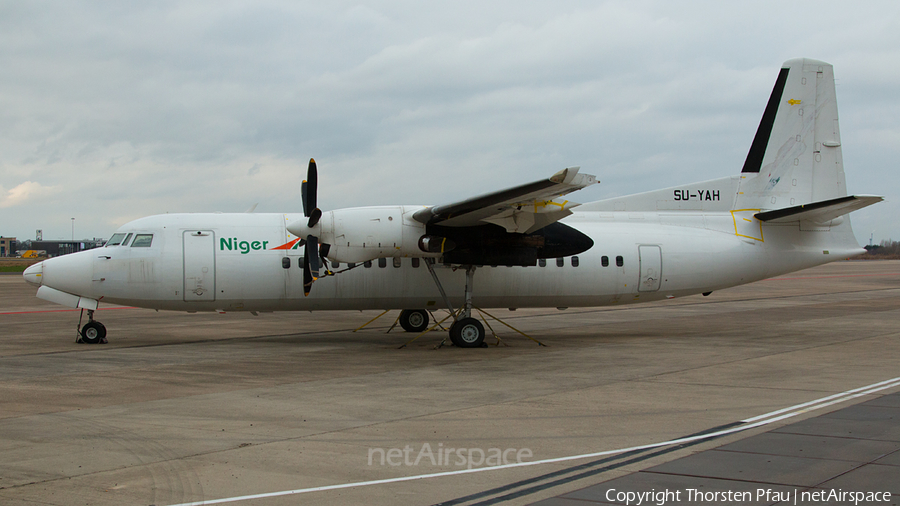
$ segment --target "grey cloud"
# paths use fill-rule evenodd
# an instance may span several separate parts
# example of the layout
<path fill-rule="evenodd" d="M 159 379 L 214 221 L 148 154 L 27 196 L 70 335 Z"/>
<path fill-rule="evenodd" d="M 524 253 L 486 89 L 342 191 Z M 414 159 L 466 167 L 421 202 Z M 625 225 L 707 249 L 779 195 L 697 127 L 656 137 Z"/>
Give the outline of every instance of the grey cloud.
<path fill-rule="evenodd" d="M 834 63 L 838 77 L 845 159 L 851 192 L 885 192 L 898 185 L 890 167 L 896 157 L 899 105 L 894 90 L 900 63 L 896 7 L 889 1 L 868 6 L 874 17 L 841 2 L 799 2 L 791 9 L 802 14 L 816 8 L 816 20 L 786 14 L 777 1 L 734 6 L 711 2 L 572 2 L 567 4 L 375 2 L 269 2 L 116 4 L 79 2 L 61 4 L 7 3 L 0 10 L 0 186 L 7 189 L 29 182 L 69 191 L 28 205 L 3 208 L 16 225 L 2 233 L 26 235 L 33 228 L 68 231 L 70 209 L 78 209 L 87 235 L 108 235 L 116 224 L 136 216 L 171 211 L 242 211 L 259 200 L 259 212 L 299 210 L 298 186 L 309 157 L 316 156 L 321 168 L 320 202 L 328 208 L 389 203 L 438 203 L 545 176 L 565 166 L 578 165 L 599 176 L 603 184 L 577 197 L 583 201 L 737 173 L 745 155 L 781 61 L 805 55 Z M 859 229 L 877 227 L 890 237 L 890 226 L 875 211 L 859 218 Z"/>

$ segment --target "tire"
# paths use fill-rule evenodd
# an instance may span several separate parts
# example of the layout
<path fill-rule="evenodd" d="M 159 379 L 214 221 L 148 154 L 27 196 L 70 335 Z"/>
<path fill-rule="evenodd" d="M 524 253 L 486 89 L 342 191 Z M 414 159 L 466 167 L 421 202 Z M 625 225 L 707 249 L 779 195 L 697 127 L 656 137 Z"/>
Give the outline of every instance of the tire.
<path fill-rule="evenodd" d="M 453 324 L 450 329 L 450 337 L 452 342 L 457 346 L 463 348 L 475 348 L 480 347 L 484 344 L 485 334 L 484 327 L 476 318 L 462 318 Z"/>
<path fill-rule="evenodd" d="M 84 325 L 81 330 L 82 341 L 87 344 L 99 344 L 106 336 L 106 331 L 105 327 L 101 322 L 93 321 Z"/>
<path fill-rule="evenodd" d="M 429 314 L 424 310 L 402 310 L 400 316 L 399 322 L 401 327 L 406 331 L 419 333 L 424 331 L 429 327 L 430 319 Z"/>

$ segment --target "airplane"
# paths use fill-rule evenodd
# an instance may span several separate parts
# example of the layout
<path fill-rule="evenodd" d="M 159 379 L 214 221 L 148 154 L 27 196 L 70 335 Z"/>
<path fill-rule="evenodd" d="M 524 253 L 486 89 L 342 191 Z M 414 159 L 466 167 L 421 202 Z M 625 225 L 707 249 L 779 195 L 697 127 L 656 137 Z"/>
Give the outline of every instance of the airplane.
<path fill-rule="evenodd" d="M 100 302 L 171 311 L 263 312 L 284 311 L 401 309 L 399 324 L 407 331 L 421 332 L 430 326 L 429 309 L 448 309 L 454 320 L 449 330 L 452 343 L 465 349 L 484 346 L 485 327 L 471 314 L 476 302 L 480 308 L 588 307 L 646 302 L 711 292 L 854 256 L 864 252 L 855 239 L 847 213 L 884 200 L 878 195 L 848 195 L 846 190 L 832 65 L 813 59 L 793 59 L 783 63 L 741 171 L 727 177 L 582 204 L 567 201 L 566 195 L 599 182 L 572 166 L 541 180 L 439 206 L 398 205 L 322 210 L 317 207 L 318 172 L 312 159 L 301 192 L 303 213 L 230 213 L 164 214 L 137 219 L 120 227 L 104 247 L 48 259 L 29 267 L 22 276 L 38 288 L 36 297 L 88 312 L 88 322 L 78 329 L 83 343 L 106 342 L 106 328 L 92 317 Z"/>

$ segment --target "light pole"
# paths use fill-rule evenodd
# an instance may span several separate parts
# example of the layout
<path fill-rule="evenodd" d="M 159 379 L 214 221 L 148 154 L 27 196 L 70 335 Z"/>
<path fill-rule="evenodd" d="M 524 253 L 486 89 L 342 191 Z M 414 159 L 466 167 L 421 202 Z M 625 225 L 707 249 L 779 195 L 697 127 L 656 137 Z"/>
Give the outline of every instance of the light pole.
<path fill-rule="evenodd" d="M 72 228 L 72 239 L 71 252 L 75 252 L 76 248 L 75 249 L 74 236 L 74 228 L 75 218 L 73 217 L 71 218 Z"/>

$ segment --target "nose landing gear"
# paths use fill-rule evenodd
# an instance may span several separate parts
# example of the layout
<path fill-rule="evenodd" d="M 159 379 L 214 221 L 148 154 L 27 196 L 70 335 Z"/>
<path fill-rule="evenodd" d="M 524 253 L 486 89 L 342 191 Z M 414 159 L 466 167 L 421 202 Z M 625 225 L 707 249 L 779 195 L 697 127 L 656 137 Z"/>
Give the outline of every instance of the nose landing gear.
<path fill-rule="evenodd" d="M 93 319 L 94 310 L 88 310 L 88 317 L 89 321 L 83 326 L 81 326 L 81 316 L 79 319 L 79 324 L 78 335 L 76 339 L 76 343 L 89 344 L 105 344 L 108 342 L 106 338 L 107 331 L 103 324 Z"/>

